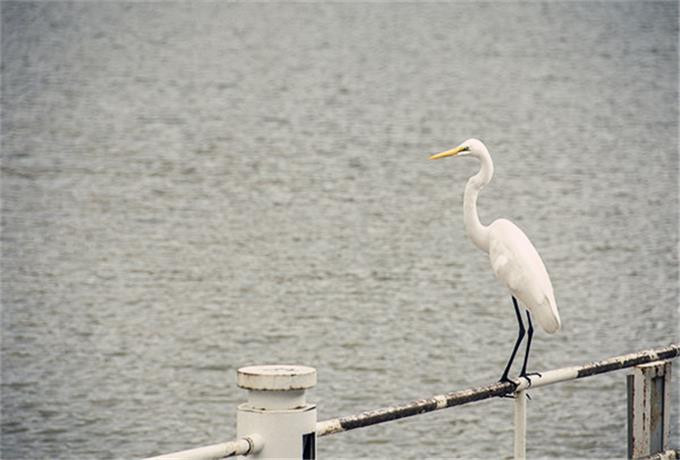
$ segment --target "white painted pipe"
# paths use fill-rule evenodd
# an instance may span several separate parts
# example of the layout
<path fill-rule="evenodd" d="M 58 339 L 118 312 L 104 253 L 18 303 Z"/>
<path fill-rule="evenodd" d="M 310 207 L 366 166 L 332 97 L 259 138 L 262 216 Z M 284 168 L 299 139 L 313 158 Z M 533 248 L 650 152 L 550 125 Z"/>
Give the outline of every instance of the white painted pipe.
<path fill-rule="evenodd" d="M 254 454 L 260 451 L 263 447 L 263 439 L 256 433 L 238 440 L 211 445 L 148 458 L 144 460 L 213 460 L 222 459 L 229 456 Z"/>
<path fill-rule="evenodd" d="M 524 390 L 515 391 L 514 398 L 515 396 L 514 407 L 514 425 L 515 429 L 514 438 L 514 460 L 526 460 L 526 401 L 527 397 Z"/>
<path fill-rule="evenodd" d="M 521 391 L 530 388 L 536 388 L 556 383 L 575 379 L 579 377 L 580 366 L 574 366 L 542 372 L 540 375 L 532 375 L 530 378 L 530 382 L 527 378 L 521 377 L 517 380 L 518 384 L 516 391 Z"/>

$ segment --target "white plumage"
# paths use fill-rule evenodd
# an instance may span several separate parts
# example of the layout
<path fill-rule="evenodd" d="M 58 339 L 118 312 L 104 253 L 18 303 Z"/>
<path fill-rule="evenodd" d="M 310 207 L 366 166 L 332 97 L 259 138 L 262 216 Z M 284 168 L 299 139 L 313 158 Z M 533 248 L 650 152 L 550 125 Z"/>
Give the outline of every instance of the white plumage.
<path fill-rule="evenodd" d="M 541 328 L 550 334 L 560 330 L 561 323 L 550 278 L 543 262 L 537 251 L 523 231 L 508 219 L 496 219 L 491 225 L 485 226 L 480 222 L 477 212 L 477 199 L 479 191 L 493 178 L 493 162 L 485 145 L 477 139 L 469 139 L 456 148 L 431 156 L 431 160 L 452 156 L 472 156 L 480 161 L 480 171 L 469 179 L 465 188 L 464 203 L 464 221 L 467 234 L 476 246 L 488 253 L 492 269 L 497 278 L 512 294 L 520 329 L 514 349 L 501 380 L 507 380 L 507 374 L 525 332 L 515 298 L 532 314 L 527 313 L 528 329 L 528 341 L 521 375 L 527 378 L 526 367 L 533 331 L 531 320 L 531 314 Z"/>
<path fill-rule="evenodd" d="M 537 251 L 522 230 L 507 219 L 498 219 L 489 226 L 489 256 L 492 268 L 498 280 L 508 288 L 514 297 L 518 299 L 531 313 L 543 330 L 549 333 L 554 333 L 558 331 L 561 325 L 551 281 L 542 260 Z"/>

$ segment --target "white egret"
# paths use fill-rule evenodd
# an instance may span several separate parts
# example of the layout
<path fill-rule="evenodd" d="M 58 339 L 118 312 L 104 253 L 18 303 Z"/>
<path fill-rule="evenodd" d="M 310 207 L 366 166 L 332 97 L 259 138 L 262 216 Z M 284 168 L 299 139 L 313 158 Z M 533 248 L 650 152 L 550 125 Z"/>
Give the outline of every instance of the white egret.
<path fill-rule="evenodd" d="M 507 219 L 497 219 L 488 226 L 484 226 L 479 219 L 477 211 L 477 199 L 480 190 L 489 183 L 493 175 L 493 165 L 491 157 L 485 145 L 477 139 L 469 139 L 456 148 L 431 156 L 430 160 L 456 156 L 471 156 L 477 158 L 481 164 L 479 172 L 468 180 L 464 195 L 464 221 L 466 232 L 474 244 L 480 249 L 488 253 L 492 269 L 497 278 L 510 291 L 519 326 L 519 332 L 511 355 L 500 380 L 509 382 L 508 373 L 525 333 L 525 329 L 518 305 L 518 299 L 527 310 L 526 314 L 528 325 L 526 350 L 520 376 L 529 379 L 526 369 L 533 333 L 531 315 L 543 330 L 552 334 L 560 329 L 561 323 L 555 300 L 552 284 L 543 262 L 537 251 L 523 231 Z"/>

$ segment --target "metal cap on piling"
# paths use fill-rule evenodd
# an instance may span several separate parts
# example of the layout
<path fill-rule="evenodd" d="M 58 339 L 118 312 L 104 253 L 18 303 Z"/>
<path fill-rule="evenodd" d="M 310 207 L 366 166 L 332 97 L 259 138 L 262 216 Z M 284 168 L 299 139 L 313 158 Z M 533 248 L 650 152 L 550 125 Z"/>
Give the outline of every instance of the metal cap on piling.
<path fill-rule="evenodd" d="M 282 391 L 306 389 L 310 388 L 316 385 L 316 370 L 311 367 L 296 365 L 261 365 L 259 366 L 249 366 L 238 369 L 237 378 L 237 383 L 239 387 L 251 390 L 274 391 Z"/>
<path fill-rule="evenodd" d="M 264 365 L 239 368 L 237 375 L 237 386 L 249 390 L 248 402 L 252 408 L 268 410 L 280 410 L 300 408 L 306 406 L 305 390 L 313 387 L 316 383 L 316 370 L 310 367 L 295 365 Z"/>
<path fill-rule="evenodd" d="M 264 449 L 256 454 L 253 458 L 300 458 L 311 459 L 315 458 L 316 421 L 316 412 L 315 405 L 307 403 L 304 391 L 316 385 L 316 370 L 310 367 L 295 365 L 263 365 L 239 368 L 237 374 L 237 386 L 248 390 L 248 401 L 238 406 L 237 429 L 240 436 L 249 433 L 258 433 L 264 440 Z"/>

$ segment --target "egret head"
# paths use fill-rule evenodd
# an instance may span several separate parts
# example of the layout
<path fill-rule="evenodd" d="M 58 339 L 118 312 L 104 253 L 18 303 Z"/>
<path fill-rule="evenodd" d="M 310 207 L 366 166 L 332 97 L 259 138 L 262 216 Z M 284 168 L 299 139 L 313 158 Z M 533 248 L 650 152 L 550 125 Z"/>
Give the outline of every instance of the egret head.
<path fill-rule="evenodd" d="M 488 152 L 484 144 L 478 139 L 471 138 L 465 141 L 457 147 L 431 156 L 430 159 L 437 159 L 454 156 L 459 156 L 472 155 L 478 157 Z"/>

